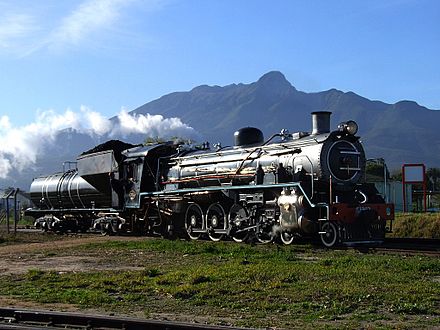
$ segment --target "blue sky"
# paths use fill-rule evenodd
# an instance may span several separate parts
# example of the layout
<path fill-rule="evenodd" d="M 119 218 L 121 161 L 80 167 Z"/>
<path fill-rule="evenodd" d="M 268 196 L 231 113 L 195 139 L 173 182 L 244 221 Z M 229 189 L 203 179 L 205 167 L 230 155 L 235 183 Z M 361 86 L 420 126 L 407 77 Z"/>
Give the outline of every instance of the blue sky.
<path fill-rule="evenodd" d="M 406 0 L 373 1 L 219 0 L 28 0 L 0 1 L 0 118 L 7 116 L 10 125 L 21 126 L 34 121 L 37 112 L 51 110 L 61 113 L 67 110 L 80 111 L 82 105 L 107 117 L 115 115 L 123 109 L 130 110 L 170 92 L 189 90 L 201 84 L 218 85 L 253 82 L 269 70 L 280 70 L 297 89 L 312 92 L 335 88 L 345 91 L 352 91 L 368 98 L 393 103 L 403 99 L 413 100 L 429 108 L 440 109 L 440 1 Z"/>

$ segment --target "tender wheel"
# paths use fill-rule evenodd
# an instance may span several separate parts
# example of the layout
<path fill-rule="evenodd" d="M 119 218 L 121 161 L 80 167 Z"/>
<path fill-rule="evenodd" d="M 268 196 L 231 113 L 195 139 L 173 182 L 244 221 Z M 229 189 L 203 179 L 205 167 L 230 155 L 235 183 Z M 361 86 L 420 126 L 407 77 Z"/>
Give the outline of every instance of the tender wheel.
<path fill-rule="evenodd" d="M 103 228 L 100 230 L 100 234 L 103 236 L 110 236 L 111 234 L 112 233 L 107 230 L 108 229 Z"/>
<path fill-rule="evenodd" d="M 225 213 L 223 207 L 217 203 L 210 206 L 207 211 L 207 223 L 208 235 L 212 241 L 220 241 L 224 234 L 215 232 L 219 230 L 226 230 Z"/>
<path fill-rule="evenodd" d="M 101 225 L 101 235 L 106 236 L 111 236 L 115 234 L 114 229 L 111 223 L 108 222 Z"/>
<path fill-rule="evenodd" d="M 185 228 L 190 239 L 196 240 L 200 238 L 202 233 L 200 232 L 194 232 L 194 230 L 202 230 L 203 228 L 203 212 L 201 208 L 198 204 L 191 204 L 188 208 L 185 215 Z"/>
<path fill-rule="evenodd" d="M 283 243 L 283 244 L 288 245 L 292 244 L 293 240 L 294 242 L 295 235 L 294 237 L 293 233 L 285 231 L 282 231 L 280 235 L 280 238 Z"/>
<path fill-rule="evenodd" d="M 322 227 L 321 230 L 322 233 L 320 234 L 322 243 L 327 247 L 333 247 L 337 244 L 338 240 L 338 232 L 337 228 L 335 224 L 331 222 L 325 222 Z"/>
<path fill-rule="evenodd" d="M 231 231 L 230 234 L 233 240 L 240 243 L 244 241 L 248 238 L 249 234 L 248 230 L 244 230 L 248 225 L 248 214 L 245 208 L 238 204 L 234 204 L 231 208 L 228 215 L 229 223 L 231 227 Z"/>

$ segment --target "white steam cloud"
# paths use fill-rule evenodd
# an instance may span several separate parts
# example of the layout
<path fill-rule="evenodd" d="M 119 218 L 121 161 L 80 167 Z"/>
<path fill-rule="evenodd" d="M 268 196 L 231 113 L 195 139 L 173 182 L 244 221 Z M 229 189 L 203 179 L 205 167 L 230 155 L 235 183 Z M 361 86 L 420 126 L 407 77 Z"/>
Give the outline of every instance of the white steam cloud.
<path fill-rule="evenodd" d="M 174 136 L 185 138 L 197 138 L 197 132 L 178 118 L 165 118 L 161 115 L 139 114 L 131 115 L 124 109 L 119 113 L 116 119 L 112 121 L 85 106 L 81 106 L 80 111 L 76 112 L 69 109 L 60 115 L 53 110 L 43 111 L 38 111 L 35 122 L 21 127 L 14 127 L 11 123 L 9 117 L 4 115 L 0 117 L 0 178 L 7 178 L 12 169 L 22 170 L 34 164 L 39 156 L 43 154 L 45 147 L 53 143 L 60 130 L 72 128 L 80 132 L 94 136 L 110 138 L 127 137 L 132 134 L 144 134 L 146 138 L 151 137 L 168 138 Z"/>
<path fill-rule="evenodd" d="M 133 133 L 144 133 L 148 132 L 150 137 L 159 137 L 164 136 L 163 132 L 174 132 L 174 135 L 183 137 L 194 136 L 194 130 L 188 126 L 182 123 L 182 121 L 178 118 L 165 118 L 161 115 L 149 115 L 151 114 L 142 115 L 138 114 L 132 115 L 123 110 L 118 115 L 119 124 L 113 128 L 111 135 L 119 135 L 126 136 Z M 169 134 L 167 134 L 168 138 Z"/>

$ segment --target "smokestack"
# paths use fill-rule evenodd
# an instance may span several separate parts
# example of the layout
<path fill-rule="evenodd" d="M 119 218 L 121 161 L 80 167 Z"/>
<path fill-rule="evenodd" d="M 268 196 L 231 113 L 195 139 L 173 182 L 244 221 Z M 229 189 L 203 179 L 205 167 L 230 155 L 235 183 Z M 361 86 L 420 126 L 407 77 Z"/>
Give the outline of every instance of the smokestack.
<path fill-rule="evenodd" d="M 330 131 L 330 118 L 331 112 L 325 111 L 318 111 L 310 113 L 312 114 L 312 135 L 316 135 L 320 134 L 329 133 Z"/>

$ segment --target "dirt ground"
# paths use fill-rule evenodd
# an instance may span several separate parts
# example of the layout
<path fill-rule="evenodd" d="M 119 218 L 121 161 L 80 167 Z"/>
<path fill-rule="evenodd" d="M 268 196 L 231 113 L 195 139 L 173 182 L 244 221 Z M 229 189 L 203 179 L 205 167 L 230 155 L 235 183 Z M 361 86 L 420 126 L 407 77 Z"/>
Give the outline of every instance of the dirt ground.
<path fill-rule="evenodd" d="M 62 250 L 89 243 L 95 243 L 112 240 L 115 241 L 127 241 L 144 240 L 147 238 L 137 237 L 122 237 L 102 236 L 92 235 L 90 236 L 76 236 L 48 242 L 34 243 L 26 243 L 0 246 L 0 273 L 4 275 L 19 274 L 25 273 L 32 269 L 38 269 L 44 271 L 54 271 L 59 272 L 101 270 L 110 269 L 115 269 L 115 265 L 100 264 L 95 262 L 96 259 L 86 255 L 82 256 L 75 255 L 61 256 L 56 255 L 57 250 Z M 121 265 L 121 269 L 129 270 L 130 269 L 143 269 L 140 267 L 136 267 L 125 265 Z M 50 250 L 51 254 L 47 253 Z"/>
<path fill-rule="evenodd" d="M 111 263 L 101 262 L 95 253 L 66 253 L 71 247 L 73 252 L 75 247 L 85 244 L 112 241 L 139 241 L 149 239 L 145 237 L 134 237 L 87 235 L 81 235 L 68 237 L 64 236 L 48 241 L 33 243 L 19 243 L 0 246 L 0 274 L 6 275 L 23 274 L 32 269 L 36 269 L 44 271 L 69 272 L 75 272 L 116 269 L 127 270 L 143 270 L 148 263 L 149 256 L 145 253 L 137 251 L 131 251 L 131 258 L 125 258 L 123 262 L 119 260 Z M 6 296 L 0 296 L 0 307 L 13 308 L 23 308 L 37 310 L 47 310 L 73 312 L 98 315 L 114 315 L 102 313 L 103 311 L 91 309 L 84 310 L 68 304 L 48 303 L 42 305 L 36 302 L 21 300 Z M 159 320 L 167 320 L 191 323 L 231 325 L 237 322 L 233 315 L 218 317 L 213 315 L 209 317 L 201 315 L 193 316 L 177 312 L 173 314 L 165 313 L 149 313 L 149 318 Z M 118 314 L 122 316 L 145 318 L 145 313 L 141 311 L 133 311 L 129 314 Z M 333 328 L 339 324 L 343 329 L 346 325 L 341 321 L 327 323 L 323 322 L 323 327 L 329 326 Z M 375 324 L 370 324 L 366 322 L 364 328 L 375 328 Z M 397 326 L 392 321 L 389 328 L 400 328 L 401 322 Z M 416 321 L 409 317 L 408 322 L 414 325 Z M 141 259 L 140 263 L 132 261 Z"/>
<path fill-rule="evenodd" d="M 145 240 L 145 237 L 132 237 L 87 235 L 83 236 L 62 237 L 58 240 L 35 243 L 23 243 L 0 246 L 0 274 L 4 275 L 21 274 L 26 273 L 31 269 L 37 269 L 45 271 L 67 272 L 115 269 L 118 267 L 125 270 L 131 270 L 141 269 L 144 267 L 139 267 L 122 264 L 117 265 L 113 264 L 100 263 L 96 261 L 96 256 L 90 255 L 69 255 L 59 256 L 57 252 L 85 244 L 109 241 L 128 241 Z M 86 310 L 77 308 L 73 305 L 56 303 L 47 303 L 43 306 L 37 302 L 30 301 L 26 301 L 5 296 L 0 296 L 0 307 L 13 308 L 23 308 L 37 310 L 46 310 L 87 313 L 97 315 L 103 315 L 102 311 L 90 309 Z M 126 315 L 132 317 L 144 317 L 143 313 L 139 312 L 134 314 Z M 167 319 L 167 316 L 157 315 L 156 318 L 161 319 Z M 179 319 L 177 316 L 173 319 Z"/>
<path fill-rule="evenodd" d="M 108 241 L 133 241 L 149 239 L 145 237 L 130 237 L 87 235 L 83 236 L 64 237 L 59 240 L 37 243 L 25 243 L 0 246 L 0 274 L 6 275 L 27 273 L 29 269 L 37 269 L 45 271 L 67 272 L 116 269 L 131 270 L 142 270 L 145 266 L 136 266 L 127 261 L 127 263 L 113 263 L 111 264 L 99 262 L 94 254 L 88 255 L 66 255 L 65 250 L 71 248 L 90 243 L 96 243 Z M 37 302 L 29 301 L 25 301 L 6 296 L 0 296 L 0 307 L 11 308 L 23 308 L 35 310 L 46 310 L 72 312 L 78 312 L 96 315 L 106 315 L 100 310 L 78 308 L 73 305 L 56 303 L 45 303 L 44 306 Z M 196 317 L 177 313 L 173 314 L 163 313 L 150 313 L 149 318 L 160 320 L 166 320 L 182 322 L 207 324 L 213 321 L 211 317 L 200 316 Z M 129 314 L 123 314 L 120 316 L 145 318 L 144 312 L 140 311 L 133 311 Z M 233 318 L 229 322 L 228 318 L 222 318 L 221 323 L 224 325 L 232 324 Z"/>

